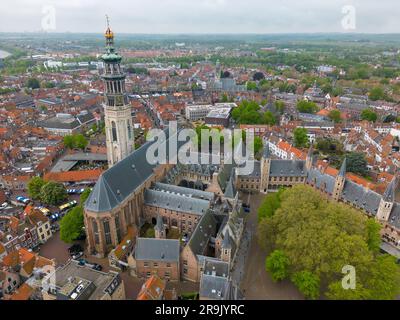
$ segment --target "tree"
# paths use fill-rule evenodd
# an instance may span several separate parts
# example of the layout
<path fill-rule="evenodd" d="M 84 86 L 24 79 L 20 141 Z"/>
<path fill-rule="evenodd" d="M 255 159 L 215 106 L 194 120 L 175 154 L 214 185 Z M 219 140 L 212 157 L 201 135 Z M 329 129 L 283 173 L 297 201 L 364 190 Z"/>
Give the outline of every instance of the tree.
<path fill-rule="evenodd" d="M 87 139 L 81 134 L 79 134 L 75 136 L 74 137 L 75 142 L 74 140 L 75 147 L 83 150 L 85 149 L 88 143 Z"/>
<path fill-rule="evenodd" d="M 263 79 L 265 79 L 265 77 L 263 73 L 261 72 L 256 72 L 255 74 L 254 72 L 253 79 L 255 81 L 259 81 Z"/>
<path fill-rule="evenodd" d="M 45 203 L 51 205 L 57 205 L 61 203 L 62 201 L 66 200 L 68 196 L 66 190 L 66 188 L 60 183 L 59 183 L 51 181 L 43 185 L 41 189 L 40 196 L 41 200 Z"/>
<path fill-rule="evenodd" d="M 262 122 L 265 124 L 270 125 L 274 125 L 276 121 L 274 116 L 272 112 L 271 111 L 267 111 L 263 114 L 262 118 Z"/>
<path fill-rule="evenodd" d="M 257 136 L 254 136 L 254 154 L 256 154 L 260 151 L 261 151 L 263 147 L 263 143 L 261 138 Z"/>
<path fill-rule="evenodd" d="M 38 79 L 34 78 L 29 78 L 26 83 L 25 86 L 31 89 L 36 89 L 40 88 L 40 83 Z"/>
<path fill-rule="evenodd" d="M 69 211 L 60 221 L 60 239 L 66 243 L 70 243 L 80 237 L 83 233 L 84 223 L 84 219 L 83 210 L 82 206 L 77 206 Z"/>
<path fill-rule="evenodd" d="M 367 161 L 365 158 L 365 153 L 352 152 L 346 155 L 346 162 L 347 172 L 351 172 L 364 176 L 367 174 L 368 170 L 367 165 Z"/>
<path fill-rule="evenodd" d="M 372 109 L 368 108 L 369 109 L 364 109 L 361 113 L 361 120 L 366 120 L 371 122 L 375 122 L 377 119 L 377 115 Z"/>
<path fill-rule="evenodd" d="M 285 109 L 285 103 L 282 101 L 280 100 L 276 100 L 274 104 L 276 109 L 279 113 L 283 114 Z"/>
<path fill-rule="evenodd" d="M 288 272 L 289 260 L 282 250 L 274 250 L 266 259 L 265 266 L 267 271 L 271 274 L 272 279 L 275 281 L 279 281 L 283 280 L 288 277 Z"/>
<path fill-rule="evenodd" d="M 221 71 L 221 76 L 219 77 L 224 78 L 229 78 L 231 75 L 232 74 L 228 71 Z"/>
<path fill-rule="evenodd" d="M 28 189 L 28 193 L 31 198 L 35 200 L 38 199 L 40 199 L 41 193 L 41 189 L 45 183 L 43 179 L 39 177 L 36 176 L 31 178 L 27 185 Z"/>
<path fill-rule="evenodd" d="M 396 262 L 396 258 L 386 254 L 377 256 L 375 260 L 371 263 L 366 271 L 356 273 L 356 289 L 344 289 L 342 285 L 341 281 L 334 282 L 329 285 L 326 295 L 329 299 L 340 300 L 394 300 L 400 293 L 400 268 Z"/>
<path fill-rule="evenodd" d="M 394 258 L 379 254 L 369 243 L 371 238 L 375 238 L 377 230 L 369 226 L 368 218 L 361 212 L 345 204 L 326 200 L 326 198 L 313 188 L 305 185 L 299 185 L 287 189 L 282 193 L 280 206 L 271 217 L 263 218 L 259 223 L 257 233 L 258 241 L 262 247 L 268 246 L 274 250 L 282 251 L 290 263 L 285 268 L 292 280 L 296 280 L 294 274 L 306 271 L 319 278 L 323 288 L 327 287 L 326 296 L 332 299 L 348 298 L 369 299 L 393 299 L 399 292 L 400 270 Z M 352 265 L 356 270 L 356 290 L 341 290 L 342 268 L 346 265 Z"/>
<path fill-rule="evenodd" d="M 369 219 L 366 223 L 367 235 L 367 240 L 368 248 L 372 251 L 376 253 L 379 252 L 381 241 L 380 233 L 381 227 L 382 226 L 373 219 Z"/>
<path fill-rule="evenodd" d="M 79 135 L 71 135 L 65 136 L 63 140 L 65 147 L 69 148 L 70 149 L 78 148 L 84 150 L 86 147 L 88 143 L 87 139 L 81 134 L 77 134 Z"/>
<path fill-rule="evenodd" d="M 341 120 L 341 114 L 339 110 L 335 109 L 334 109 L 330 111 L 328 115 L 329 118 L 336 123 L 339 123 Z"/>
<path fill-rule="evenodd" d="M 314 300 L 319 298 L 320 294 L 320 282 L 319 277 L 308 271 L 302 271 L 300 272 L 294 273 L 291 279 L 291 280 L 296 286 L 299 290 L 299 291 L 303 293 L 306 298 Z"/>
<path fill-rule="evenodd" d="M 373 101 L 381 100 L 385 99 L 385 94 L 384 90 L 380 87 L 376 87 L 372 88 L 369 94 L 369 99 Z"/>
<path fill-rule="evenodd" d="M 75 140 L 73 136 L 72 135 L 68 135 L 63 138 L 63 140 L 64 146 L 69 149 L 73 149 L 75 146 Z"/>
<path fill-rule="evenodd" d="M 247 90 L 252 91 L 256 91 L 257 89 L 257 84 L 255 82 L 249 81 L 248 81 L 246 86 L 247 88 Z"/>
<path fill-rule="evenodd" d="M 302 113 L 315 113 L 318 109 L 318 107 L 314 102 L 303 100 L 297 102 L 297 110 Z"/>
<path fill-rule="evenodd" d="M 260 107 L 258 103 L 254 101 L 249 101 L 245 100 L 240 103 L 238 107 L 234 108 L 232 112 L 232 118 L 234 119 L 236 123 L 241 124 L 261 124 L 263 123 L 263 119 L 260 113 Z"/>
<path fill-rule="evenodd" d="M 308 132 L 306 128 L 302 128 L 298 127 L 293 131 L 294 137 L 295 146 L 298 147 L 306 147 L 308 142 L 308 138 L 307 134 Z"/>
<path fill-rule="evenodd" d="M 85 203 L 91 192 L 91 190 L 92 189 L 88 188 L 87 189 L 86 188 L 80 196 L 80 204 L 83 205 Z"/>
<path fill-rule="evenodd" d="M 276 210 L 280 207 L 281 201 L 280 197 L 283 192 L 283 188 L 278 191 L 279 192 L 272 193 L 268 193 L 263 200 L 258 210 L 258 217 L 259 221 L 264 218 L 271 218 L 274 214 Z"/>

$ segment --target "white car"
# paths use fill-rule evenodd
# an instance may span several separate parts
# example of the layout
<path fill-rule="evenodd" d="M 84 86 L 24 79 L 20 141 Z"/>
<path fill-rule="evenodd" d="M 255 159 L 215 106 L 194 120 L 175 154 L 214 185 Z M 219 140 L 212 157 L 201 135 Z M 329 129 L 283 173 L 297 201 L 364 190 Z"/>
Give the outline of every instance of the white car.
<path fill-rule="evenodd" d="M 77 253 L 73 255 L 72 254 L 72 259 L 76 260 L 82 257 L 83 256 L 83 252 L 78 252 L 80 253 Z"/>

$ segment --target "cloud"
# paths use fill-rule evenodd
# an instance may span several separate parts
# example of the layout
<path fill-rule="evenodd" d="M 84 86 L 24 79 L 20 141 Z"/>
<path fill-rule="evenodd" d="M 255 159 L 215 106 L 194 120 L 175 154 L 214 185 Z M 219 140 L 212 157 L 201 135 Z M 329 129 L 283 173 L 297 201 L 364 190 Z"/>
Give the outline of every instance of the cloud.
<path fill-rule="evenodd" d="M 12 6 L 3 6 L 0 15 L 1 22 L 0 31 L 6 32 L 39 31 L 43 17 L 42 10 L 44 6 L 54 6 L 56 14 L 57 32 L 101 32 L 104 28 L 104 17 L 106 13 L 111 17 L 112 25 L 117 32 L 132 33 L 288 33 L 311 32 L 344 32 L 341 22 L 343 18 L 342 8 L 347 5 L 355 6 L 356 12 L 356 27 L 355 32 L 382 33 L 400 32 L 400 2 L 396 0 L 332 0 L 328 1 L 314 0 L 245 0 L 102 0 L 14 0 Z"/>

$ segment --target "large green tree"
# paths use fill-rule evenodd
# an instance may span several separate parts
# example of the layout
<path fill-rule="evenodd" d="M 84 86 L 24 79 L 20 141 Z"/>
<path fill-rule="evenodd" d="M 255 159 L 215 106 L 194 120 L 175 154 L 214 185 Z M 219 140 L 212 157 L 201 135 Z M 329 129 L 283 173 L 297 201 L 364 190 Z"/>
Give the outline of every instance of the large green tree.
<path fill-rule="evenodd" d="M 303 293 L 306 298 L 311 299 L 318 299 L 320 295 L 320 282 L 319 277 L 308 271 L 300 271 L 302 272 L 298 272 L 294 273 L 291 279 L 292 281 L 296 286 L 299 290 L 299 291 Z"/>
<path fill-rule="evenodd" d="M 30 179 L 27 185 L 28 191 L 29 196 L 33 199 L 35 200 L 40 199 L 41 194 L 41 190 L 45 182 L 41 177 L 35 176 Z"/>
<path fill-rule="evenodd" d="M 63 184 L 51 181 L 50 181 L 45 184 L 41 187 L 40 197 L 43 202 L 50 205 L 57 205 L 66 200 L 68 196 L 67 193 L 66 189 Z"/>
<path fill-rule="evenodd" d="M 71 243 L 82 235 L 84 231 L 83 229 L 84 225 L 84 219 L 83 210 L 82 206 L 77 206 L 69 211 L 60 221 L 60 236 L 61 240 L 67 243 Z"/>
<path fill-rule="evenodd" d="M 308 132 L 306 128 L 302 128 L 298 127 L 293 132 L 294 138 L 294 142 L 296 147 L 306 147 L 308 143 L 308 138 L 307 134 Z"/>
<path fill-rule="evenodd" d="M 341 120 L 341 114 L 339 110 L 335 109 L 334 109 L 330 111 L 328 115 L 329 118 L 336 123 L 339 123 Z"/>
<path fill-rule="evenodd" d="M 365 154 L 357 152 L 352 152 L 346 155 L 347 170 L 348 172 L 352 172 L 363 176 L 367 174 L 368 170 L 367 165 L 367 161 L 365 158 Z"/>
<path fill-rule="evenodd" d="M 335 202 L 328 200 L 313 188 L 305 185 L 298 185 L 290 189 L 286 189 L 282 194 L 279 208 L 275 210 L 274 214 L 261 219 L 259 223 L 257 235 L 261 246 L 270 250 L 280 250 L 290 263 L 287 268 L 292 281 L 294 273 L 308 271 L 320 279 L 320 289 L 331 299 L 342 299 L 365 298 L 374 299 L 380 296 L 384 299 L 392 299 L 398 295 L 400 290 L 399 279 L 400 271 L 399 267 L 392 258 L 386 255 L 381 255 L 376 248 L 379 229 L 373 225 L 365 214 L 345 204 Z M 357 276 L 357 289 L 350 292 L 340 289 L 339 284 L 344 275 L 341 270 L 347 265 L 354 266 Z"/>
<path fill-rule="evenodd" d="M 371 99 L 373 101 L 381 100 L 385 99 L 385 93 L 383 89 L 384 88 L 379 87 L 376 87 L 372 88 L 369 94 L 369 99 Z"/>
<path fill-rule="evenodd" d="M 280 281 L 285 279 L 288 275 L 288 268 L 290 263 L 289 260 L 282 250 L 274 250 L 266 259 L 265 266 L 267 271 L 271 274 L 272 279 L 275 281 Z"/>
<path fill-rule="evenodd" d="M 298 111 L 302 113 L 315 113 L 319 109 L 317 105 L 313 102 L 312 101 L 300 100 L 299 102 L 298 100 L 297 107 Z"/>
<path fill-rule="evenodd" d="M 40 88 L 40 83 L 38 79 L 34 78 L 29 78 L 26 83 L 25 86 L 31 89 L 36 89 Z"/>
<path fill-rule="evenodd" d="M 86 188 L 80 196 L 80 204 L 83 205 L 89 196 L 91 192 L 91 190 L 92 189 L 88 188 L 87 189 Z"/>
<path fill-rule="evenodd" d="M 361 120 L 366 120 L 371 122 L 375 122 L 377 119 L 377 115 L 372 109 L 368 108 L 369 109 L 364 109 L 361 113 Z"/>

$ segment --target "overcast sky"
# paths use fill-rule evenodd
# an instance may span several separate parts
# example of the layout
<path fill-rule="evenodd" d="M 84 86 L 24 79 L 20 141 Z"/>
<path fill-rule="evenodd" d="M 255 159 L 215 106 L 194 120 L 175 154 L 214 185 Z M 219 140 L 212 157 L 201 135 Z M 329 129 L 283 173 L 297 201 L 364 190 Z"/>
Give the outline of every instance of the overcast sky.
<path fill-rule="evenodd" d="M 400 0 L 394 0 L 207 0 L 15 0 L 7 1 L 8 5 L 0 9 L 0 32 L 16 32 L 48 30 L 54 32 L 103 32 L 105 25 L 105 13 L 110 16 L 112 26 L 115 32 L 124 33 L 283 33 L 348 32 L 371 33 L 400 33 Z M 355 24 L 352 18 L 352 11 L 342 12 L 344 6 L 353 6 L 355 10 Z M 343 28 L 343 22 L 347 25 L 347 29 Z"/>

